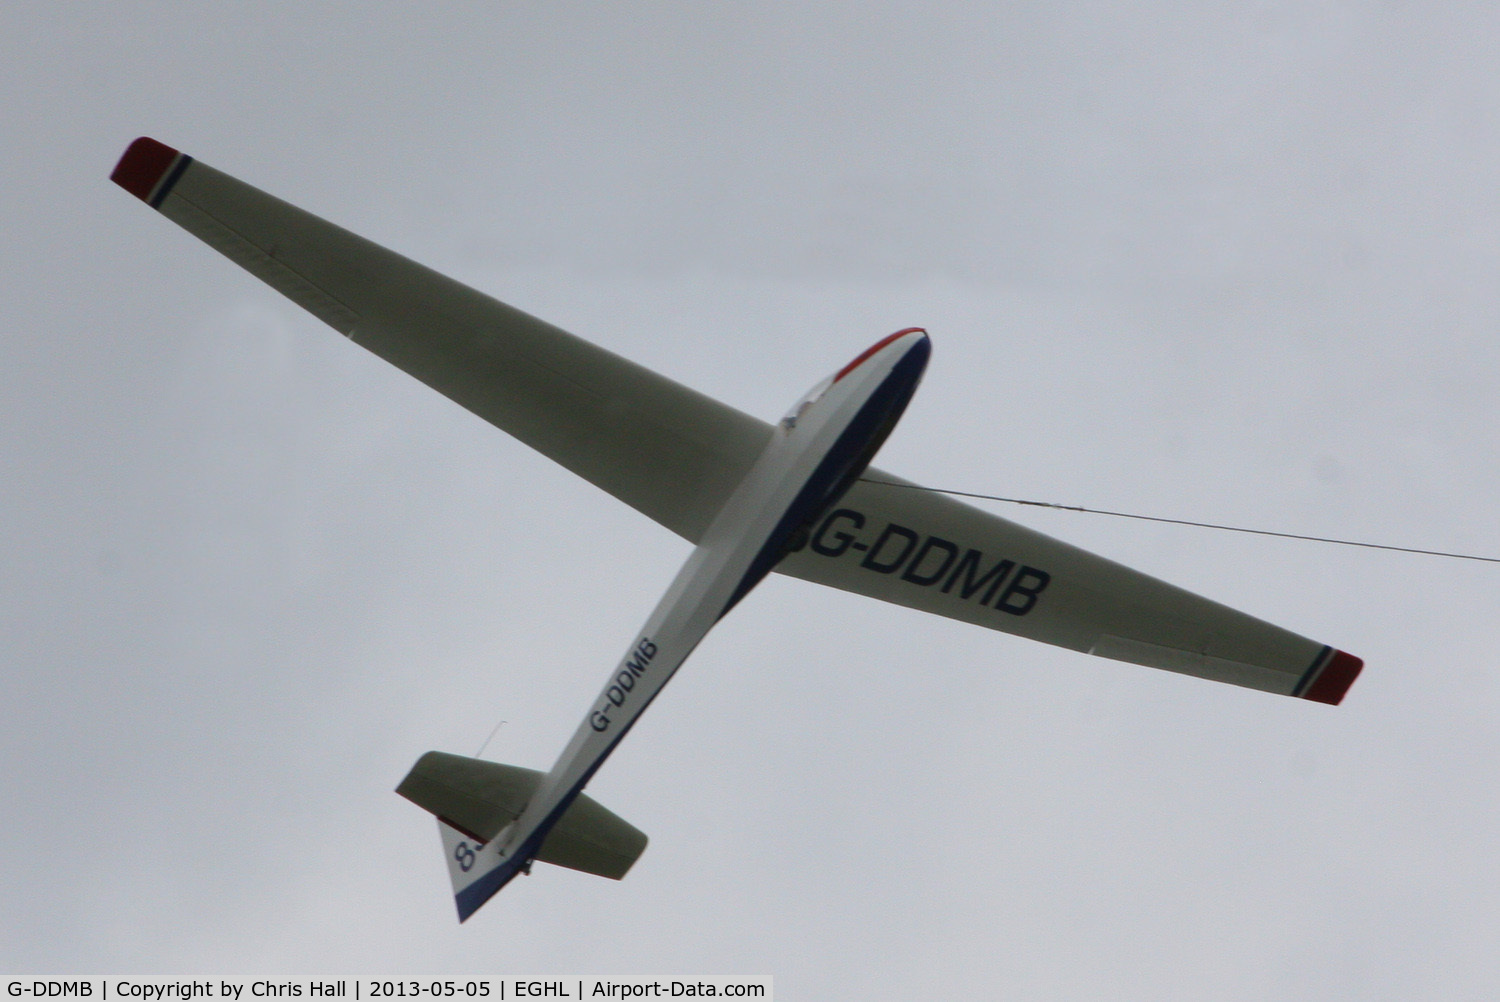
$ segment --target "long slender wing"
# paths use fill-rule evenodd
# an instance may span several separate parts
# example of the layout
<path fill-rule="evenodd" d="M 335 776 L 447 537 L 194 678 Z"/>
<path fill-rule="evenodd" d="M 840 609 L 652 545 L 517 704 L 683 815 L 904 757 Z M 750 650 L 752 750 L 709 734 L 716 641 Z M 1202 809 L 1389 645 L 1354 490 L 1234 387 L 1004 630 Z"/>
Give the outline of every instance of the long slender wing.
<path fill-rule="evenodd" d="M 1349 655 L 986 512 L 872 469 L 815 528 L 806 547 L 782 561 L 778 571 L 899 604 L 1091 654 L 1264 690 L 1337 704 L 1355 679 L 1363 663 Z"/>
<path fill-rule="evenodd" d="M 281 201 L 149 138 L 130 145 L 111 179 L 353 340 L 695 544 L 772 434 L 770 425 L 667 379 Z M 1351 656 L 944 496 L 933 494 L 872 468 L 867 482 L 857 483 L 778 570 L 804 579 L 1080 651 L 1283 694 L 1337 704 L 1362 666 Z"/>
<path fill-rule="evenodd" d="M 331 224 L 148 138 L 131 144 L 112 178 L 172 220 L 354 341 L 694 543 L 769 440 L 770 426 Z"/>

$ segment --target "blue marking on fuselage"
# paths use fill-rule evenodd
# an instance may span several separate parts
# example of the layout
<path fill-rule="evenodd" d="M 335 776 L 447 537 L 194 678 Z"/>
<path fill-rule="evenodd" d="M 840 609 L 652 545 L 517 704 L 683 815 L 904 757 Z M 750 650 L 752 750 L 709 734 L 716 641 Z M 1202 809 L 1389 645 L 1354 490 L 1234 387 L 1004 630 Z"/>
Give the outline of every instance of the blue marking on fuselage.
<path fill-rule="evenodd" d="M 808 479 L 769 536 L 719 614 L 721 619 L 781 560 L 794 533 L 804 526 L 809 526 L 841 497 L 865 470 L 912 398 L 930 357 L 930 339 L 925 336 L 908 350 L 851 421 Z"/>

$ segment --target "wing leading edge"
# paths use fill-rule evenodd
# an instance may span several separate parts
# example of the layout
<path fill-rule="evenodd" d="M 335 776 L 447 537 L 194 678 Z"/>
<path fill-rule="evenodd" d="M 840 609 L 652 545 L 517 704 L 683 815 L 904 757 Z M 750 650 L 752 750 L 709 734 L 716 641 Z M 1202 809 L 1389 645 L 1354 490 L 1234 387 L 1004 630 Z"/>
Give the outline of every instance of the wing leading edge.
<path fill-rule="evenodd" d="M 111 179 L 341 333 L 695 544 L 766 445 L 773 427 L 312 215 L 149 138 L 129 146 Z M 814 528 L 805 544 L 775 568 L 792 576 L 1078 651 L 1336 705 L 1360 672 L 1359 659 L 983 511 L 872 468 Z"/>

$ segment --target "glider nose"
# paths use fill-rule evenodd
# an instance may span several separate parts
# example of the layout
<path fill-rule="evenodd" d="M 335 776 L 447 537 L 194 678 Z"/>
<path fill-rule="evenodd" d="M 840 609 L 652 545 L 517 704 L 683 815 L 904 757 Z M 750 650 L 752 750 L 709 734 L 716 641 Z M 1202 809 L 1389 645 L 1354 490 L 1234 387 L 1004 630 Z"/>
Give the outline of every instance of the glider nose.
<path fill-rule="evenodd" d="M 908 350 L 921 343 L 930 353 L 930 340 L 925 329 L 914 327 L 900 330 L 877 342 L 854 359 L 834 376 L 833 382 L 836 383 L 860 366 L 889 347 L 905 338 L 911 342 L 906 346 Z"/>
<path fill-rule="evenodd" d="M 913 355 L 918 371 L 923 371 L 930 356 L 930 340 L 925 329 L 912 327 L 900 330 L 875 343 L 833 375 L 824 379 L 805 394 L 787 413 L 780 422 L 782 427 L 789 430 L 795 427 L 804 414 L 830 390 L 856 369 L 879 369 L 878 363 L 872 365 L 872 360 L 878 357 L 889 361 L 893 366 Z"/>

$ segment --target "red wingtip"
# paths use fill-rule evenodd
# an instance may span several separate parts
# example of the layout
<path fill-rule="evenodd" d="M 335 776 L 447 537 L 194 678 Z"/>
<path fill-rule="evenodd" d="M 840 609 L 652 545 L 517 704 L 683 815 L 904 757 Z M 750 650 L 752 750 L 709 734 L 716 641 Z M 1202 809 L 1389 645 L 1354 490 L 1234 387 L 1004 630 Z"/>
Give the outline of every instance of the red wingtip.
<path fill-rule="evenodd" d="M 1362 670 L 1363 660 L 1342 651 L 1335 651 L 1331 659 L 1304 693 L 1302 698 L 1334 705 L 1338 705 Z"/>
<path fill-rule="evenodd" d="M 111 180 L 143 201 L 151 203 L 153 193 L 168 173 L 180 155 L 178 151 L 148 137 L 141 137 L 132 142 L 123 155 L 111 175 Z"/>

